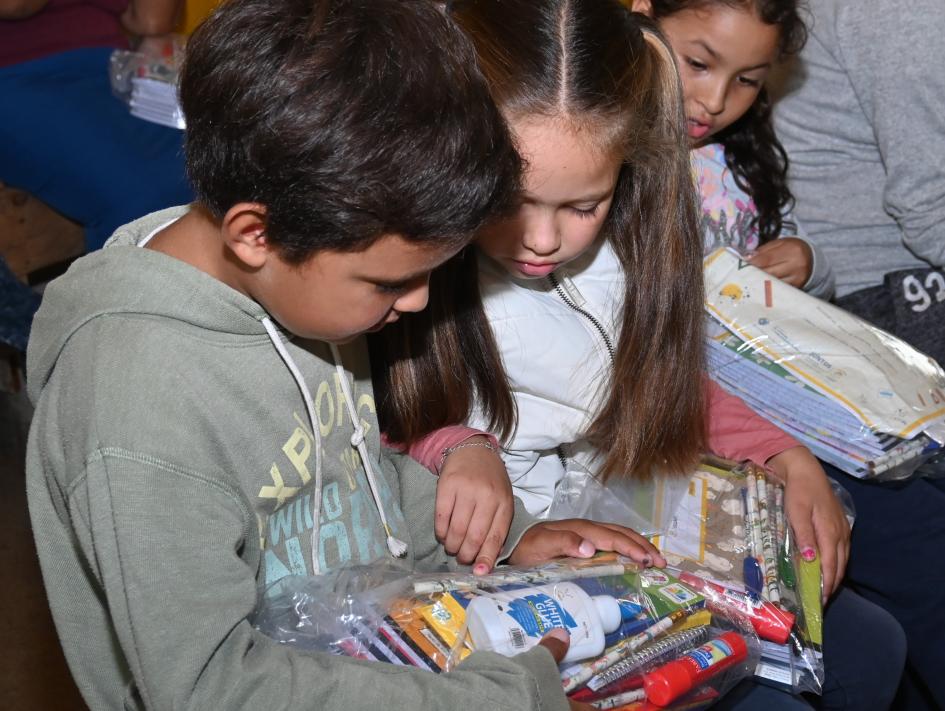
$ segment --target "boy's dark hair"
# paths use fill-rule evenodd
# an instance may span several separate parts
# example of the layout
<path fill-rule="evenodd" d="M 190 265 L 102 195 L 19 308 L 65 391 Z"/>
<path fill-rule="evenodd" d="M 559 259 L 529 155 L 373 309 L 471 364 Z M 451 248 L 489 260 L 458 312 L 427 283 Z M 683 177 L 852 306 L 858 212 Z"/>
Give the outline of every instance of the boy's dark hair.
<path fill-rule="evenodd" d="M 781 236 L 783 212 L 793 205 L 794 200 L 787 183 L 788 159 L 786 152 L 778 140 L 771 120 L 772 106 L 767 90 L 763 86 L 756 101 L 740 119 L 718 134 L 717 140 L 725 149 L 726 164 L 732 172 L 737 184 L 751 196 L 758 211 L 757 226 L 761 244 Z M 654 18 L 658 20 L 684 10 L 719 4 L 754 13 L 766 24 L 777 26 L 779 33 L 778 58 L 782 60 L 799 52 L 807 41 L 807 29 L 801 15 L 802 0 L 651 0 Z"/>
<path fill-rule="evenodd" d="M 218 218 L 238 202 L 259 202 L 267 208 L 267 238 L 288 262 L 299 264 L 320 249 L 360 250 L 387 233 L 418 241 L 465 242 L 488 219 L 511 206 L 519 186 L 520 160 L 476 64 L 476 55 L 463 35 L 431 0 L 228 0 L 199 28 L 190 39 L 179 90 L 187 122 L 186 151 L 188 172 L 199 200 Z"/>

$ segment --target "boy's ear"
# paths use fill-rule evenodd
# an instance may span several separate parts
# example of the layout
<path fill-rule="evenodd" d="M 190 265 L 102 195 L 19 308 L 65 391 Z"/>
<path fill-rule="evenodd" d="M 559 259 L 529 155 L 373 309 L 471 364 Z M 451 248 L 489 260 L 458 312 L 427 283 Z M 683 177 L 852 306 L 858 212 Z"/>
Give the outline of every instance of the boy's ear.
<path fill-rule="evenodd" d="M 652 17 L 652 6 L 650 0 L 631 0 L 630 6 L 632 11 L 637 12 Z"/>
<path fill-rule="evenodd" d="M 255 269 L 264 266 L 270 251 L 266 235 L 266 223 L 267 211 L 264 205 L 257 203 L 238 203 L 230 208 L 222 219 L 221 230 L 226 247 L 243 263 L 248 267 Z"/>

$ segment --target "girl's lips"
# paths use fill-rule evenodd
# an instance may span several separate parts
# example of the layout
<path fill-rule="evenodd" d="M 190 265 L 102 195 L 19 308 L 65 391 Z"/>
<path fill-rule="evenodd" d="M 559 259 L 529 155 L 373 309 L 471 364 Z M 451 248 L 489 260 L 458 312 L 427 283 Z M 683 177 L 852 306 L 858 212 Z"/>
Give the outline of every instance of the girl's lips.
<path fill-rule="evenodd" d="M 709 125 L 693 119 L 689 119 L 687 123 L 688 125 L 688 133 L 691 138 L 696 139 L 700 139 L 706 136 L 712 127 Z"/>
<path fill-rule="evenodd" d="M 526 276 L 535 277 L 542 277 L 552 273 L 559 263 L 533 263 L 516 260 L 511 260 L 517 270 Z"/>

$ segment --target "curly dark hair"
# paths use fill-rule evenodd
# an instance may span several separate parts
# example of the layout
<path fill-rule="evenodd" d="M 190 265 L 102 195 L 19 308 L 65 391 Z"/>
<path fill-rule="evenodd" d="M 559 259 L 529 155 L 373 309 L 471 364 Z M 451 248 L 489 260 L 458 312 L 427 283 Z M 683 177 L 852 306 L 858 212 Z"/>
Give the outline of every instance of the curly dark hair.
<path fill-rule="evenodd" d="M 761 244 L 778 238 L 782 230 L 782 216 L 785 210 L 793 206 L 794 200 L 787 183 L 788 157 L 777 137 L 771 120 L 772 106 L 767 90 L 763 88 L 756 100 L 744 116 L 716 136 L 725 149 L 726 164 L 732 172 L 738 186 L 752 197 L 758 212 L 756 224 Z M 719 3 L 732 8 L 753 10 L 765 24 L 778 26 L 779 32 L 778 60 L 782 60 L 799 52 L 806 42 L 808 33 L 802 14 L 803 0 L 651 0 L 653 18 L 658 20 L 684 10 L 697 9 Z"/>

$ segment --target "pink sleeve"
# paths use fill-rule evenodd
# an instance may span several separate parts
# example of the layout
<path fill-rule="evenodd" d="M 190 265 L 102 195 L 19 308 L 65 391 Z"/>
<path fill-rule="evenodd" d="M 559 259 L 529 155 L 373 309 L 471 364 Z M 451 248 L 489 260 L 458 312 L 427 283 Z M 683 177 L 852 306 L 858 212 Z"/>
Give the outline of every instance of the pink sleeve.
<path fill-rule="evenodd" d="M 429 469 L 435 474 L 439 474 L 439 469 L 444 450 L 475 436 L 482 436 L 487 437 L 492 445 L 498 449 L 499 445 L 497 439 L 491 434 L 462 425 L 450 425 L 434 431 L 417 441 L 406 450 L 407 454 L 418 461 Z M 399 444 L 390 442 L 386 437 L 382 435 L 382 440 L 385 445 L 403 451 L 403 447 Z"/>
<path fill-rule="evenodd" d="M 799 446 L 799 442 L 770 422 L 757 414 L 739 398 L 726 392 L 716 383 L 706 376 L 708 406 L 707 419 L 708 449 L 718 456 L 737 461 L 749 460 L 761 466 L 770 458 L 790 448 Z"/>

